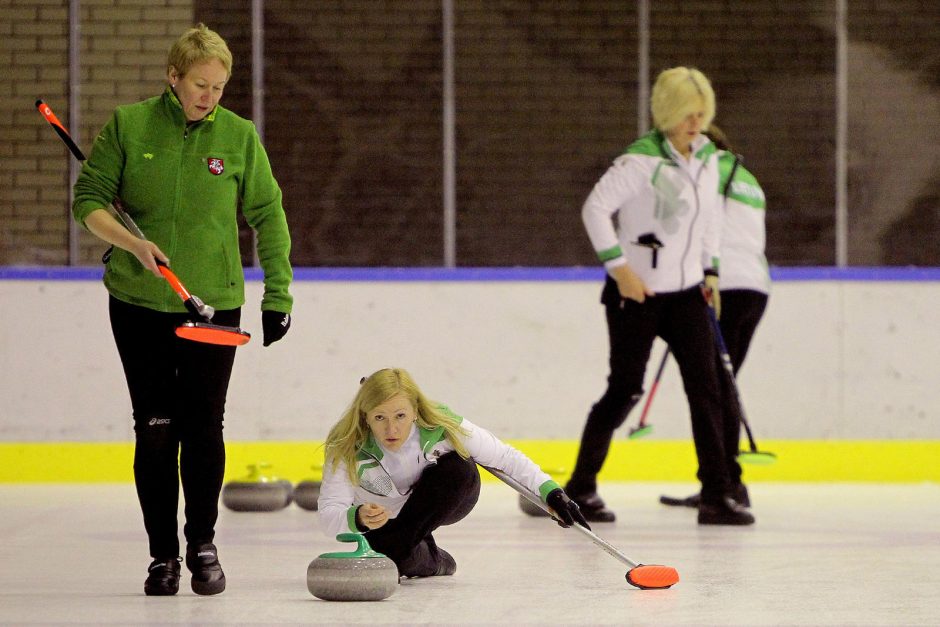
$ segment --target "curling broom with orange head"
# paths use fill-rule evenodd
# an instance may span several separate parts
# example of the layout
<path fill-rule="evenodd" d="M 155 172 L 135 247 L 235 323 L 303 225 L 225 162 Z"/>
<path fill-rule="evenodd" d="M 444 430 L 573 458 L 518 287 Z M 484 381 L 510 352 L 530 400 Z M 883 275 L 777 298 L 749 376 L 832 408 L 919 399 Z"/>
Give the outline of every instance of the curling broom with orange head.
<path fill-rule="evenodd" d="M 239 328 L 211 324 L 211 319 L 215 312 L 214 308 L 206 304 L 197 296 L 190 293 L 179 279 L 163 261 L 156 260 L 160 272 L 183 302 L 187 310 L 202 321 L 186 321 L 175 330 L 176 335 L 182 338 L 203 343 L 232 346 L 245 345 L 250 339 L 250 334 Z M 86 158 L 49 106 L 41 99 L 36 101 L 36 107 L 79 161 L 84 162 Z M 124 209 L 119 199 L 115 199 L 112 203 L 113 208 L 130 232 L 140 239 L 147 239 Z"/>
<path fill-rule="evenodd" d="M 591 539 L 593 543 L 618 560 L 630 567 L 625 576 L 627 582 L 640 589 L 666 589 L 679 582 L 679 575 L 675 568 L 669 566 L 649 564 L 645 565 L 632 561 L 615 547 L 588 529 L 576 523 L 570 527 Z M 514 489 L 531 502 L 555 518 L 555 514 L 540 498 L 514 479 L 500 470 L 483 466 L 489 472 Z"/>

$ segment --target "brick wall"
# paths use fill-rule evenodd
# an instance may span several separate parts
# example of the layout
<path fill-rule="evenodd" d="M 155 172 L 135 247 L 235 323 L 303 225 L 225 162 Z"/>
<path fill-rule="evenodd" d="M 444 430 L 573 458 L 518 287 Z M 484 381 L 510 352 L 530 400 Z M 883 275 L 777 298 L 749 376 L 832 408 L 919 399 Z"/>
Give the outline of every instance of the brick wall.
<path fill-rule="evenodd" d="M 68 150 L 32 106 L 36 98 L 43 97 L 63 123 L 68 124 L 68 0 L 7 0 L 0 5 L 0 35 L 4 40 L 0 60 L 12 74 L 12 98 L 3 101 L 0 129 L 4 141 L 0 142 L 0 183 L 4 189 L 0 201 L 0 264 L 65 264 L 68 259 L 67 244 L 70 217 L 68 211 Z M 173 40 L 192 23 L 192 0 L 82 0 L 80 6 L 81 51 L 80 128 L 70 130 L 84 149 L 119 104 L 133 102 L 159 93 L 164 84 L 166 53 Z M 97 238 L 81 231 L 79 258 L 81 264 L 97 264 L 105 247 Z"/>
<path fill-rule="evenodd" d="M 66 258 L 67 232 L 63 229 L 67 189 L 67 173 L 63 151 L 44 141 L 49 131 L 34 107 L 34 102 L 40 95 L 51 99 L 65 92 L 67 59 L 67 5 L 64 1 L 32 2 L 9 0 L 0 4 L 0 65 L 8 69 L 9 86 L 0 103 L 0 234 L 0 263 L 62 263 Z"/>
<path fill-rule="evenodd" d="M 442 261 L 441 2 L 437 0 L 266 0 L 266 146 L 284 193 L 297 265 L 439 265 Z M 531 0 L 456 0 L 458 265 L 560 265 L 596 263 L 577 213 L 592 185 L 636 133 L 636 18 L 634 5 L 617 0 L 546 2 Z M 718 118 L 768 194 L 768 257 L 782 266 L 834 263 L 835 51 L 834 1 L 658 0 L 651 3 L 651 73 L 678 64 L 698 66 L 713 80 L 718 96 Z M 850 65 L 850 264 L 940 264 L 938 182 L 935 165 L 940 147 L 940 2 L 861 0 L 849 3 Z M 0 109 L 0 263 L 61 263 L 66 259 L 65 152 L 31 106 L 39 90 L 66 120 L 66 0 L 0 2 L 0 60 L 11 67 L 14 87 Z M 249 118 L 251 113 L 250 0 L 82 0 L 82 138 L 84 146 L 116 104 L 149 96 L 162 89 L 165 52 L 174 37 L 193 21 L 204 21 L 227 39 L 235 55 L 235 69 L 222 104 Z M 102 246 L 86 236 L 82 240 L 82 261 L 95 264 Z"/>

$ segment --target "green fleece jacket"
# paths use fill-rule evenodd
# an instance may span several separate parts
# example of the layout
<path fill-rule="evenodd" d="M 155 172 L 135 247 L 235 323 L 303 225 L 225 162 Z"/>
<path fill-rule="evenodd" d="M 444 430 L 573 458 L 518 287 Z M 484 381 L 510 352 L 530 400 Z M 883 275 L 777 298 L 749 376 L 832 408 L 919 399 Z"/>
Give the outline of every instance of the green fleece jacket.
<path fill-rule="evenodd" d="M 258 256 L 264 273 L 264 293 L 261 309 L 291 313 L 293 299 L 288 290 L 293 275 L 289 260 L 290 238 L 279 187 L 273 176 L 267 155 L 252 123 L 219 106 L 200 122 L 187 124 L 180 102 L 169 88 L 164 94 L 135 104 L 118 107 L 99 135 L 74 187 L 73 215 L 82 225 L 89 213 L 107 206 L 117 196 L 143 233 L 170 258 L 170 266 L 190 291 L 218 310 L 233 309 L 244 305 L 244 276 L 240 259 L 237 214 L 239 205 L 249 226 L 256 231 Z M 185 312 L 184 304 L 166 282 L 149 273 L 131 253 L 115 248 L 106 267 L 104 282 L 110 294 L 119 300 L 163 312 Z"/>

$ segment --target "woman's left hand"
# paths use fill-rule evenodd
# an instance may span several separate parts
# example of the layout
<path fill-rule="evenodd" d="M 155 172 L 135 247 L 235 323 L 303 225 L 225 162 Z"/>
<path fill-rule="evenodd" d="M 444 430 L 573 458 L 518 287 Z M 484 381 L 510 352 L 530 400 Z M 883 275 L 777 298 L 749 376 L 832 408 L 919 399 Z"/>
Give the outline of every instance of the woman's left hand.
<path fill-rule="evenodd" d="M 291 324 L 291 315 L 286 313 L 270 310 L 262 311 L 263 345 L 265 347 L 283 338 L 289 329 Z"/>
<path fill-rule="evenodd" d="M 373 503 L 366 503 L 359 506 L 357 513 L 357 517 L 362 525 L 370 529 L 377 529 L 386 524 L 389 518 L 388 512 L 383 506 Z"/>

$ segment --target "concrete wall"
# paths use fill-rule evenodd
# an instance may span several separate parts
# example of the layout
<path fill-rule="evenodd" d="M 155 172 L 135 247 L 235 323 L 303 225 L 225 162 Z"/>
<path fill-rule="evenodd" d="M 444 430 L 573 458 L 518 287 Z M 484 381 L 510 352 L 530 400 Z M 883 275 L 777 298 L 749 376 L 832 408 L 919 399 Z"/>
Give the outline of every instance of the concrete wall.
<path fill-rule="evenodd" d="M 361 281 L 306 280 L 295 282 L 295 324 L 284 341 L 263 349 L 258 310 L 261 284 L 250 281 L 243 325 L 256 337 L 239 351 L 227 408 L 226 434 L 229 441 L 320 440 L 354 394 L 360 377 L 392 364 L 410 369 L 427 393 L 507 439 L 578 439 L 588 408 L 603 391 L 606 374 L 606 333 L 596 280 L 528 281 L 467 281 L 449 281 Z M 739 381 L 752 427 L 761 439 L 940 439 L 940 397 L 934 372 L 940 341 L 930 330 L 940 303 L 940 282 L 867 281 L 778 281 Z M 96 279 L 80 280 L 0 280 L 0 441 L 131 441 L 130 403 L 107 320 L 106 292 Z M 670 363 L 650 415 L 656 438 L 687 439 L 691 431 L 677 369 Z M 656 347 L 650 370 L 654 371 L 662 349 Z"/>

